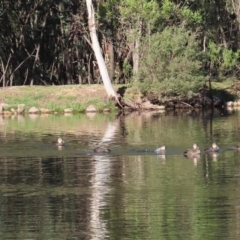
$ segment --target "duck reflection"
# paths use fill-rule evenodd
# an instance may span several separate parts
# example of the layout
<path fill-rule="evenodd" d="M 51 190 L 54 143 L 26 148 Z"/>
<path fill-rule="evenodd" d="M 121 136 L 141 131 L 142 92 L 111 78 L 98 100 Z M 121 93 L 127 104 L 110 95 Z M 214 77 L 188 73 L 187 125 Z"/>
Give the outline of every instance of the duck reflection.
<path fill-rule="evenodd" d="M 210 158 L 211 159 L 214 161 L 217 161 L 218 159 L 219 153 L 215 152 L 210 152 L 206 154 L 206 159 Z"/>
<path fill-rule="evenodd" d="M 157 159 L 162 160 L 163 160 L 163 162 L 165 165 L 166 155 L 157 155 Z"/>
<path fill-rule="evenodd" d="M 194 165 L 194 166 L 198 166 L 197 165 L 200 160 L 200 155 L 195 155 L 197 156 L 185 156 L 186 158 L 192 160 Z"/>
<path fill-rule="evenodd" d="M 207 155 L 210 155 L 213 161 L 217 161 L 218 159 L 219 153 L 214 152 Z"/>

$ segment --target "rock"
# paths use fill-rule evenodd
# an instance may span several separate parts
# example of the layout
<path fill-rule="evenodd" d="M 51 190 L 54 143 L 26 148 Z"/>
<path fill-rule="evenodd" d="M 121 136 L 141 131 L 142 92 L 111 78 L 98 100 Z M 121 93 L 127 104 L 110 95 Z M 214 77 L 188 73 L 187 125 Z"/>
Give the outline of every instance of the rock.
<path fill-rule="evenodd" d="M 0 104 L 0 109 L 5 110 L 7 110 L 5 109 L 10 107 L 9 104 L 3 103 Z"/>
<path fill-rule="evenodd" d="M 74 111 L 70 108 L 66 108 L 68 109 L 64 109 L 64 113 L 72 113 Z"/>
<path fill-rule="evenodd" d="M 25 109 L 25 104 L 18 104 L 18 106 L 17 113 L 20 114 L 24 113 Z"/>
<path fill-rule="evenodd" d="M 97 110 L 95 106 L 93 105 L 89 105 L 86 109 L 85 111 L 88 112 L 97 112 Z"/>
<path fill-rule="evenodd" d="M 238 106 L 240 106 L 240 100 L 238 100 L 237 103 Z"/>
<path fill-rule="evenodd" d="M 104 107 L 103 112 L 109 112 L 112 111 L 108 108 L 105 108 Z"/>
<path fill-rule="evenodd" d="M 1 103 L 0 106 L 0 114 L 3 114 L 3 107 Z"/>
<path fill-rule="evenodd" d="M 13 113 L 16 113 L 16 110 L 13 108 L 12 108 L 9 110 Z"/>
<path fill-rule="evenodd" d="M 233 102 L 233 107 L 237 107 L 238 105 L 238 103 L 237 102 Z"/>
<path fill-rule="evenodd" d="M 162 106 L 152 104 L 150 101 L 147 101 L 142 104 L 142 108 L 148 110 L 161 110 L 165 109 L 165 106 L 161 105 Z"/>
<path fill-rule="evenodd" d="M 32 114 L 36 114 L 39 113 L 40 110 L 39 109 L 35 107 L 31 107 L 28 112 L 28 113 Z"/>
<path fill-rule="evenodd" d="M 46 108 L 40 108 L 40 110 L 39 108 L 40 112 L 44 114 L 51 113 L 51 110 L 50 110 Z"/>
<path fill-rule="evenodd" d="M 212 102 L 210 98 L 206 96 L 204 96 L 202 100 L 203 105 L 206 106 L 211 106 Z"/>
<path fill-rule="evenodd" d="M 226 103 L 226 106 L 229 107 L 233 107 L 233 103 L 234 102 L 230 101 Z"/>
<path fill-rule="evenodd" d="M 13 114 L 9 111 L 3 111 L 3 115 L 9 116 Z"/>

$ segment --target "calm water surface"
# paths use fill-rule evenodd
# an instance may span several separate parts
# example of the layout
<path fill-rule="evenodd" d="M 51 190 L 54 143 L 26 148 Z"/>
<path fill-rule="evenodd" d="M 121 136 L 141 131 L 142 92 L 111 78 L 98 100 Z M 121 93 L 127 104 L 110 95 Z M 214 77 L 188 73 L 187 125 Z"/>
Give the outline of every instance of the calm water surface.
<path fill-rule="evenodd" d="M 220 112 L 216 111 L 191 114 L 173 112 L 169 113 L 135 113 L 125 116 L 103 115 L 99 114 L 66 116 L 36 116 L 4 118 L 0 117 L 0 239 L 139 239 L 181 239 L 207 239 L 211 240 L 240 239 L 240 152 L 228 151 L 229 147 L 240 143 L 240 112 Z M 199 159 L 186 159 L 181 153 L 195 142 L 203 149 L 215 141 L 220 146 L 221 152 L 217 155 L 207 155 L 203 153 Z M 93 153 L 93 148 L 99 145 L 103 145 L 112 149 L 111 154 L 99 155 Z M 158 156 L 151 151 L 162 144 L 167 146 L 167 156 Z M 54 144 L 60 135 L 67 144 L 59 148 Z"/>

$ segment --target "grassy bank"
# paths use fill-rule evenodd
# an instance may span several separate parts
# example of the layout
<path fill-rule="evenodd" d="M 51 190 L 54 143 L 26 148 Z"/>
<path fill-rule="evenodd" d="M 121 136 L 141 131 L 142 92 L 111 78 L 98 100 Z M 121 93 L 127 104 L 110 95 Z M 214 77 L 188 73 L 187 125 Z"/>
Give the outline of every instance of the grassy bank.
<path fill-rule="evenodd" d="M 60 86 L 21 86 L 0 88 L 0 104 L 5 103 L 9 105 L 8 109 L 12 108 L 16 109 L 18 104 L 25 104 L 26 111 L 32 107 L 49 109 L 49 111 L 56 112 L 64 112 L 65 109 L 70 109 L 74 112 L 84 112 L 89 105 L 94 105 L 98 111 L 102 111 L 106 108 L 111 111 L 116 111 L 115 104 L 107 99 L 107 95 L 103 85 L 64 85 Z M 237 85 L 233 85 L 233 82 L 220 83 L 214 82 L 212 84 L 213 89 L 212 91 L 213 95 L 217 96 L 226 101 L 233 101 L 238 99 L 238 89 Z M 138 88 L 130 88 L 126 85 L 115 85 L 114 87 L 116 91 L 125 89 L 124 99 L 130 102 L 135 101 L 141 101 L 142 96 L 136 89 Z"/>
<path fill-rule="evenodd" d="M 92 104 L 96 107 L 98 111 L 102 111 L 105 107 L 111 110 L 115 110 L 114 103 L 107 100 L 106 92 L 103 85 L 63 85 L 61 86 L 22 86 L 1 88 L 0 93 L 0 103 L 4 103 L 9 104 L 9 108 L 10 107 L 16 108 L 18 104 L 25 104 L 26 110 L 32 107 L 41 108 L 46 108 L 52 111 L 62 112 L 64 109 L 71 108 L 75 112 L 83 112 L 88 106 Z"/>

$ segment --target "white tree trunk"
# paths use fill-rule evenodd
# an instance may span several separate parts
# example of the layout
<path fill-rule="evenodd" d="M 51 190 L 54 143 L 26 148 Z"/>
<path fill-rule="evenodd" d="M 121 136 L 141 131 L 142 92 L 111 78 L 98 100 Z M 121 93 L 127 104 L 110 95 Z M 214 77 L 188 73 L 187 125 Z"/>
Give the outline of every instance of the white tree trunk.
<path fill-rule="evenodd" d="M 135 76 L 135 81 L 138 81 L 139 62 L 140 60 L 139 50 L 140 46 L 140 41 L 142 33 L 142 19 L 138 18 L 137 25 L 137 30 L 134 45 L 134 49 L 132 54 L 133 62 L 133 73 Z"/>
<path fill-rule="evenodd" d="M 92 45 L 97 61 L 102 79 L 105 89 L 109 98 L 115 98 L 118 102 L 118 97 L 116 92 L 113 87 L 108 73 L 106 65 L 104 61 L 98 39 L 96 31 L 95 18 L 94 13 L 94 9 L 92 4 L 92 0 L 86 0 L 87 7 L 88 13 L 88 20 L 90 34 Z"/>

